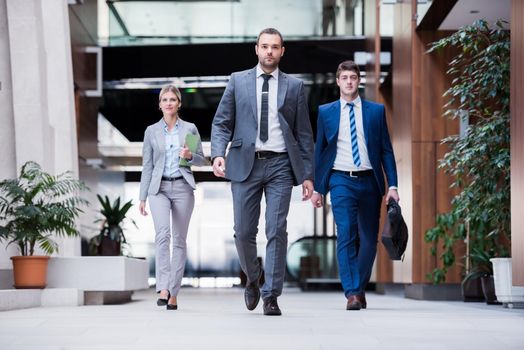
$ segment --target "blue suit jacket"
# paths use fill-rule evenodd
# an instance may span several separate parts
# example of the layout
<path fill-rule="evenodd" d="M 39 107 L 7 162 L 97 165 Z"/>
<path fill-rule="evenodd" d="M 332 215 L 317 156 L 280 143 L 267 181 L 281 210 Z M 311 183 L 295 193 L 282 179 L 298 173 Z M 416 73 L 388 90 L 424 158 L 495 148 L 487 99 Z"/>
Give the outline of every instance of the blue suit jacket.
<path fill-rule="evenodd" d="M 385 195 L 384 175 L 383 171 L 385 172 L 387 180 L 389 186 L 397 186 L 397 174 L 394 154 L 388 131 L 385 113 L 385 109 L 383 105 L 362 99 L 362 107 L 364 131 L 369 158 L 381 195 Z M 329 191 L 329 179 L 336 155 L 340 120 L 340 100 L 319 106 L 317 126 L 317 135 L 315 149 L 315 178 L 314 185 L 316 191 L 324 195 Z"/>

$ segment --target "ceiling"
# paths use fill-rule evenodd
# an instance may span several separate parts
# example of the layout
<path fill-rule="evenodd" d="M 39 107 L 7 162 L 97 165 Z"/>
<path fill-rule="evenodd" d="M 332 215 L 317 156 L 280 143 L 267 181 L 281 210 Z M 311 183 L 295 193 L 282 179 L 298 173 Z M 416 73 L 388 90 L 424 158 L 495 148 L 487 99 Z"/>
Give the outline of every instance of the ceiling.
<path fill-rule="evenodd" d="M 456 30 L 462 26 L 472 24 L 475 20 L 484 19 L 491 23 L 493 23 L 500 19 L 503 19 L 509 22 L 510 16 L 511 0 L 458 0 L 439 27 L 439 30 Z"/>
<path fill-rule="evenodd" d="M 210 125 L 226 84 L 230 72 L 254 67 L 257 62 L 253 43 L 234 43 L 230 44 L 204 44 L 182 45 L 106 47 L 103 50 L 103 71 L 104 81 L 103 104 L 100 110 L 104 117 L 130 141 L 141 141 L 146 126 L 159 119 L 157 104 L 160 87 L 168 82 L 176 82 L 182 89 L 184 104 L 184 117 L 198 126 L 204 140 L 210 137 Z M 290 41 L 286 42 L 286 53 L 281 62 L 280 68 L 287 73 L 301 76 L 307 83 L 310 109 L 312 124 L 316 122 L 316 106 L 337 97 L 337 88 L 333 81 L 329 79 L 334 73 L 339 62 L 354 57 L 356 52 L 365 52 L 365 38 L 354 38 L 350 39 L 335 39 Z M 391 52 L 392 42 L 391 38 L 384 38 L 381 43 L 383 52 Z M 389 64 L 383 64 L 382 71 L 388 72 Z M 365 73 L 365 66 L 360 67 Z"/>

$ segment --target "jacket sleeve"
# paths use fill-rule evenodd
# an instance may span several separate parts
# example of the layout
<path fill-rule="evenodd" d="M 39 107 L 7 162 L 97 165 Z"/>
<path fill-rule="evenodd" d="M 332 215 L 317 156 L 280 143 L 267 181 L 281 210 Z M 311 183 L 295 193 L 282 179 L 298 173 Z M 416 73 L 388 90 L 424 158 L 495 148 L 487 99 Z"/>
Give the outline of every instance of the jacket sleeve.
<path fill-rule="evenodd" d="M 143 167 L 141 175 L 140 185 L 139 200 L 144 202 L 147 198 L 147 195 L 152 176 L 153 168 L 153 149 L 151 144 L 150 129 L 151 128 L 147 128 L 145 132 L 143 145 L 142 156 Z"/>
<path fill-rule="evenodd" d="M 235 76 L 234 72 L 231 76 L 220 102 L 212 123 L 211 138 L 211 158 L 212 160 L 217 157 L 225 157 L 225 153 L 228 142 L 230 141 L 233 133 L 235 122 Z"/>
<path fill-rule="evenodd" d="M 323 119 L 322 118 L 321 110 L 319 109 L 318 113 L 317 122 L 317 132 L 315 146 L 315 169 L 314 190 L 324 195 L 327 194 L 322 190 L 320 182 L 322 181 L 321 176 L 320 168 L 321 160 L 321 155 L 326 147 L 327 145 L 327 141 L 325 136 Z"/>
<path fill-rule="evenodd" d="M 309 116 L 309 112 L 305 94 L 303 82 L 300 82 L 297 101 L 297 114 L 298 120 L 295 124 L 298 146 L 299 146 L 300 154 L 304 164 L 304 177 L 302 181 L 314 179 L 313 158 L 314 151 L 313 136 Z"/>
<path fill-rule="evenodd" d="M 396 163 L 392 145 L 390 140 L 384 105 L 380 108 L 382 109 L 381 122 L 382 123 L 381 128 L 382 136 L 381 134 L 382 145 L 381 160 L 382 164 L 387 180 L 388 186 L 398 186 L 397 174 Z"/>

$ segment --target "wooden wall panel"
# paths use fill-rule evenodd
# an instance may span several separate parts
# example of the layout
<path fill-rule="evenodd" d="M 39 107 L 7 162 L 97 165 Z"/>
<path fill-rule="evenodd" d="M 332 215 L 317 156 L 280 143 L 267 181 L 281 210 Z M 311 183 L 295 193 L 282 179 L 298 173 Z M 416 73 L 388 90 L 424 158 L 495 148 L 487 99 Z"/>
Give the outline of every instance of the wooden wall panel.
<path fill-rule="evenodd" d="M 459 190 L 455 188 L 451 189 L 450 187 L 452 179 L 443 170 L 435 168 L 436 170 L 435 193 L 435 213 L 438 214 L 450 211 L 452 198 L 459 193 Z M 446 280 L 447 283 L 460 283 L 462 279 L 462 274 L 463 270 L 459 260 L 466 254 L 465 244 L 460 243 L 456 245 L 454 250 L 455 256 L 459 264 L 455 264 L 453 267 L 449 268 Z M 448 150 L 447 146 L 439 144 L 441 142 L 435 142 L 436 154 L 436 158 L 435 162 L 438 162 L 438 159 L 442 159 Z M 426 222 L 421 229 L 426 230 L 436 224 L 434 218 L 433 220 Z M 439 259 L 435 257 L 435 265 L 441 267 L 442 263 Z M 442 241 L 439 248 L 438 246 L 437 254 L 442 254 Z"/>
<path fill-rule="evenodd" d="M 394 281 L 393 276 L 393 263 L 390 259 L 383 245 L 378 243 L 377 258 L 375 263 L 377 267 L 377 282 L 389 283 Z M 392 133 L 395 126 L 393 121 L 392 102 L 391 93 L 392 95 L 391 86 L 387 87 L 381 87 L 377 94 L 377 101 L 384 104 L 386 111 L 388 126 L 391 136 L 393 137 Z M 380 227 L 383 228 L 384 223 L 387 212 L 384 200 L 382 208 L 383 208 L 381 215 L 381 222 Z M 393 138 L 392 143 L 396 142 Z M 398 152 L 394 149 L 395 154 Z"/>
<path fill-rule="evenodd" d="M 412 283 L 412 267 L 417 264 L 413 258 L 414 249 L 413 230 L 412 224 L 413 220 L 412 159 L 412 143 L 411 122 L 412 108 L 411 104 L 412 96 L 412 35 L 414 28 L 412 21 L 412 3 L 401 2 L 395 5 L 394 14 L 393 58 L 392 77 L 392 94 L 391 105 L 392 111 L 391 116 L 390 131 L 396 158 L 398 174 L 400 203 L 410 236 L 404 262 L 394 262 L 393 267 L 393 281 L 401 283 Z"/>
<path fill-rule="evenodd" d="M 366 37 L 366 52 L 374 58 L 367 62 L 366 69 L 366 74 L 365 97 L 370 100 L 377 101 L 378 97 L 380 66 L 380 61 L 374 57 L 379 57 L 380 49 L 380 33 L 379 22 L 380 24 L 379 0 L 365 0 L 364 7 L 364 12 L 366 17 L 364 22 L 365 24 L 364 33 Z"/>
<path fill-rule="evenodd" d="M 512 6 L 511 29 L 511 221 L 511 228 L 512 236 L 511 241 L 512 249 L 511 249 L 513 269 L 513 285 L 524 286 L 524 183 L 524 100 L 522 97 L 524 93 L 524 25 L 522 21 L 524 17 L 524 0 L 512 0 Z"/>
<path fill-rule="evenodd" d="M 393 39 L 392 129 L 393 139 L 399 173 L 399 189 L 404 216 L 408 225 L 411 240 L 406 257 L 409 266 L 394 263 L 394 282 L 430 283 L 426 276 L 438 263 L 438 259 L 430 255 L 430 247 L 424 240 L 425 231 L 434 226 L 436 214 L 448 210 L 453 195 L 449 189 L 450 179 L 438 169 L 438 159 L 443 156 L 444 150 L 440 143 L 445 136 L 458 132 L 458 123 L 445 120 L 442 116 L 445 100 L 442 95 L 449 85 L 451 80 L 445 74 L 452 52 L 446 52 L 442 55 L 426 54 L 429 43 L 448 35 L 449 33 L 430 31 L 417 31 L 414 19 L 416 0 L 395 4 L 395 33 Z M 460 268 L 450 270 L 448 282 L 458 282 L 460 278 Z M 463 247 L 458 247 L 458 253 L 462 255 Z"/>
<path fill-rule="evenodd" d="M 433 269 L 437 260 L 429 254 L 429 250 L 430 246 L 424 240 L 425 227 L 429 227 L 433 224 L 436 211 L 434 198 L 436 187 L 436 174 L 435 169 L 436 151 L 434 142 L 418 142 L 413 144 L 413 156 L 412 160 L 413 164 L 413 222 L 412 226 L 413 254 L 413 283 L 423 283 L 427 282 L 425 277 L 427 273 Z"/>
<path fill-rule="evenodd" d="M 366 51 L 374 57 L 379 57 L 381 49 L 380 44 L 380 0 L 365 0 L 365 13 L 366 17 L 365 24 L 366 46 Z M 376 102 L 386 104 L 386 101 L 380 90 L 380 71 L 381 69 L 379 60 L 371 60 L 366 67 L 366 75 L 365 98 Z M 393 267 L 392 262 L 389 257 L 382 244 L 379 242 L 377 248 L 377 254 L 375 262 L 375 269 L 376 273 L 375 278 L 376 282 L 385 283 L 393 282 Z M 380 227 L 382 229 L 387 212 L 384 200 L 382 207 Z M 391 105 L 386 106 L 386 111 L 388 119 L 388 124 L 391 128 L 392 123 L 391 118 Z M 378 240 L 380 241 L 380 229 Z"/>
<path fill-rule="evenodd" d="M 443 138 L 447 136 L 458 132 L 458 122 L 446 120 L 442 116 L 444 111 L 443 106 L 449 100 L 441 95 L 450 87 L 451 80 L 445 73 L 448 68 L 448 63 L 453 59 L 453 52 L 450 50 L 444 50 L 428 54 L 427 51 L 431 43 L 445 37 L 449 36 L 452 32 L 417 31 L 414 40 L 414 45 L 413 50 L 415 56 L 414 93 L 418 96 L 413 101 L 414 108 L 413 115 L 413 130 L 414 142 L 423 142 L 432 141 L 440 143 Z"/>
<path fill-rule="evenodd" d="M 440 145 L 442 139 L 449 135 L 458 133 L 458 122 L 448 120 L 442 117 L 444 105 L 447 99 L 442 96 L 450 85 L 451 80 L 445 73 L 448 68 L 448 62 L 452 59 L 453 53 L 450 49 L 437 53 L 426 53 L 430 43 L 450 34 L 449 32 L 423 31 L 416 31 L 413 36 L 412 61 L 413 74 L 412 121 L 413 173 L 413 227 L 412 234 L 414 242 L 414 251 L 413 282 L 420 283 L 428 283 L 427 274 L 440 264 L 438 258 L 431 256 L 429 251 L 430 247 L 424 240 L 425 232 L 435 225 L 435 219 L 437 214 L 447 211 L 454 194 L 449 190 L 450 178 L 438 169 L 438 160 L 445 155 L 445 147 Z M 453 283 L 461 281 L 460 267 L 453 267 L 448 273 L 447 282 Z M 463 255 L 463 246 L 457 246 L 458 258 Z"/>

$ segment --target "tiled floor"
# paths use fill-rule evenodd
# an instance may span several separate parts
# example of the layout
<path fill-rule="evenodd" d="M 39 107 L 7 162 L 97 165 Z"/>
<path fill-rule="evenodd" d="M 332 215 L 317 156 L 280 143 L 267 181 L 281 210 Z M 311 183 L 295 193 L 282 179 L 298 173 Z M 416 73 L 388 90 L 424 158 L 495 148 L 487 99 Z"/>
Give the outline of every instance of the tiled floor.
<path fill-rule="evenodd" d="M 294 289 L 286 289 L 279 301 L 283 313 L 283 317 L 264 317 L 260 305 L 251 313 L 244 308 L 242 289 L 183 289 L 179 297 L 179 311 L 168 311 L 155 305 L 156 296 L 151 290 L 135 294 L 135 302 L 123 305 L 41 308 L 0 312 L 0 350 L 47 349 L 217 349 L 402 349 L 524 349 L 524 310 L 509 309 L 477 303 L 415 301 L 396 296 L 368 294 L 368 310 L 345 311 L 345 300 L 341 293 L 313 292 L 304 293 Z"/>

